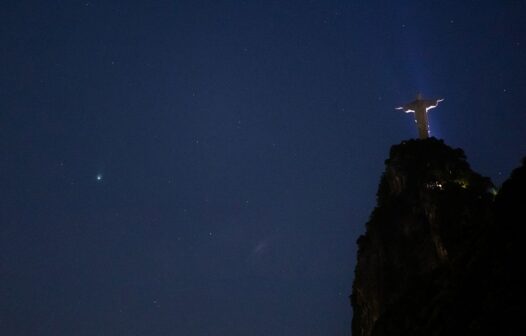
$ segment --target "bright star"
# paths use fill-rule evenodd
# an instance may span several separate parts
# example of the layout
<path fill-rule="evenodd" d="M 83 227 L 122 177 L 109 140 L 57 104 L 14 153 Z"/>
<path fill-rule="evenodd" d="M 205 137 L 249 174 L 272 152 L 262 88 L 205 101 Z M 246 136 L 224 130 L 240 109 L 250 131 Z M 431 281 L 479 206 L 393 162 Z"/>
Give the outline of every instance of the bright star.
<path fill-rule="evenodd" d="M 98 174 L 96 177 L 97 182 L 98 181 L 102 181 L 103 178 L 102 174 Z"/>

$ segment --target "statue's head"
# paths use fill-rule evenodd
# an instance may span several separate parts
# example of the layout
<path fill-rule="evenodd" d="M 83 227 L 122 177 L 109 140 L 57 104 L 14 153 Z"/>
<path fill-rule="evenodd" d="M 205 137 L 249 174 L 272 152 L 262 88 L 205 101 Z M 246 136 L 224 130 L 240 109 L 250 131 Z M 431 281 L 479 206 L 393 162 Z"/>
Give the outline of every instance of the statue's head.
<path fill-rule="evenodd" d="M 418 100 L 422 100 L 423 98 L 421 93 L 419 92 L 418 91 L 416 98 Z"/>

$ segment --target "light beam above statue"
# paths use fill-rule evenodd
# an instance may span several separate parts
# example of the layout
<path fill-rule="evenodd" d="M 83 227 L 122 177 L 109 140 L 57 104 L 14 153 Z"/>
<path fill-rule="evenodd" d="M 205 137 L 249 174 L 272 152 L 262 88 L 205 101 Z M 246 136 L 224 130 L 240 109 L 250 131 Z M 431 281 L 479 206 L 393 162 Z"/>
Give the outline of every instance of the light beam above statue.
<path fill-rule="evenodd" d="M 435 108 L 443 99 L 423 99 L 421 94 L 419 93 L 414 101 L 408 104 L 395 108 L 398 110 L 402 110 L 407 113 L 413 112 L 415 115 L 415 121 L 417 125 L 418 130 L 420 139 L 425 139 L 429 137 L 429 125 L 428 121 L 427 112 L 431 109 Z"/>

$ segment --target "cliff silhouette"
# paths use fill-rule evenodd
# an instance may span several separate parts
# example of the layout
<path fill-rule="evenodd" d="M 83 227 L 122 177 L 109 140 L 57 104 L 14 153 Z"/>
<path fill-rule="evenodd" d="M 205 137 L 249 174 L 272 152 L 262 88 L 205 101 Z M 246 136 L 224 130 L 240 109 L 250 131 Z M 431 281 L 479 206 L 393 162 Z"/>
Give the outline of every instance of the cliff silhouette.
<path fill-rule="evenodd" d="M 478 174 L 471 169 L 462 150 L 449 147 L 441 140 L 430 138 L 422 140 L 408 140 L 392 147 L 377 193 L 377 204 L 366 225 L 366 233 L 358 239 L 358 253 L 351 301 L 353 309 L 352 336 L 413 335 L 511 335 L 524 334 L 523 318 L 524 308 L 523 244 L 525 227 L 524 212 L 526 205 L 526 160 L 497 191 L 489 179 Z"/>

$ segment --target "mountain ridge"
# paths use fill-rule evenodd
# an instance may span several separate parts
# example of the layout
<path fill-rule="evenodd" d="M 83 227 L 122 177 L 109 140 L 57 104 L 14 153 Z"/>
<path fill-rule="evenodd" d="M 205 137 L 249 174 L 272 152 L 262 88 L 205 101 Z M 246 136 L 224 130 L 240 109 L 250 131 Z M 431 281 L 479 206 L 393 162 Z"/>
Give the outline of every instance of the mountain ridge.
<path fill-rule="evenodd" d="M 351 302 L 353 309 L 352 331 L 354 336 L 387 335 L 515 334 L 520 318 L 524 293 L 520 285 L 524 279 L 516 267 L 522 259 L 519 237 L 524 234 L 524 218 L 514 221 L 524 203 L 524 197 L 526 168 L 524 162 L 503 185 L 498 193 L 491 181 L 472 170 L 462 150 L 452 148 L 436 138 L 405 141 L 391 148 L 377 193 L 377 204 L 366 225 L 366 233 L 357 240 L 358 250 Z"/>

